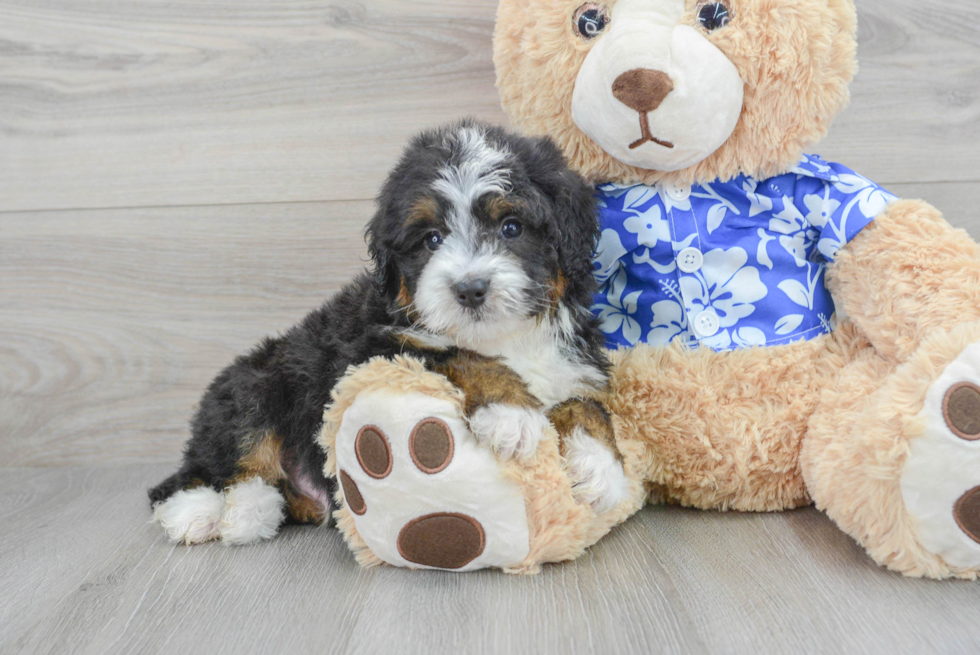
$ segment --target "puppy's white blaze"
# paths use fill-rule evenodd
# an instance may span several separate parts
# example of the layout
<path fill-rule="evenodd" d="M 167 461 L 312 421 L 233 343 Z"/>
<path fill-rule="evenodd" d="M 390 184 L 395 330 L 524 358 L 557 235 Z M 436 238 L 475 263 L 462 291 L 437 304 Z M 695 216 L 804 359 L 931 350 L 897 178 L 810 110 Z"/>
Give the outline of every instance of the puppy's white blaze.
<path fill-rule="evenodd" d="M 502 166 L 510 155 L 509 151 L 494 148 L 487 143 L 483 131 L 476 128 L 464 128 L 447 137 L 445 147 L 459 152 L 460 163 L 444 167 L 439 173 L 439 179 L 434 182 L 433 189 L 444 196 L 454 208 L 447 219 L 451 230 L 472 240 L 476 237 L 471 213 L 474 202 L 483 195 L 493 192 L 503 195 L 509 188 L 509 171 Z"/>
<path fill-rule="evenodd" d="M 580 427 L 576 427 L 566 441 L 565 465 L 567 473 L 573 484 L 572 493 L 578 502 L 590 504 L 597 514 L 602 514 L 616 507 L 628 497 L 629 485 L 622 465 L 608 448 Z"/>
<path fill-rule="evenodd" d="M 225 506 L 219 526 L 220 535 L 225 545 L 242 545 L 274 537 L 285 517 L 284 510 L 285 500 L 277 489 L 267 484 L 259 477 L 254 477 L 246 481 L 236 484 L 226 490 Z"/>
<path fill-rule="evenodd" d="M 219 524 L 225 505 L 225 495 L 207 487 L 200 487 L 195 489 L 178 491 L 165 501 L 156 504 L 153 511 L 153 518 L 164 530 L 171 542 L 182 542 L 189 545 L 209 541 L 220 537 Z"/>
<path fill-rule="evenodd" d="M 478 441 L 488 446 L 501 457 L 508 459 L 515 457 L 525 459 L 534 455 L 545 429 L 549 422 L 544 413 L 539 410 L 516 406 L 492 403 L 476 410 L 469 420 L 470 429 Z"/>
<path fill-rule="evenodd" d="M 415 296 L 415 306 L 425 326 L 434 333 L 447 335 L 457 340 L 480 341 L 513 332 L 531 311 L 528 305 L 528 289 L 532 283 L 518 262 L 508 254 L 497 252 L 487 245 L 473 248 L 464 235 L 453 233 L 448 236 L 440 249 L 433 254 L 420 277 Z M 459 305 L 452 288 L 455 283 L 475 279 L 486 279 L 489 284 L 485 303 L 475 312 Z"/>

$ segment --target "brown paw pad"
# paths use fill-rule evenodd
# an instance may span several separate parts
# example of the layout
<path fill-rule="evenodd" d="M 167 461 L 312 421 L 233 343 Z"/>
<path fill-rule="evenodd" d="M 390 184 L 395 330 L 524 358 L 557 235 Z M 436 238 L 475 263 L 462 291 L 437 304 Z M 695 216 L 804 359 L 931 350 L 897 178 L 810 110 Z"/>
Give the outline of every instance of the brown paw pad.
<path fill-rule="evenodd" d="M 954 517 L 961 530 L 975 541 L 980 542 L 980 487 L 975 487 L 967 492 L 959 498 L 954 507 Z"/>
<path fill-rule="evenodd" d="M 398 553 L 406 560 L 421 565 L 447 569 L 459 569 L 483 554 L 486 541 L 484 529 L 477 520 L 467 515 L 455 513 L 436 513 L 419 517 L 406 524 L 399 533 L 397 540 Z"/>
<path fill-rule="evenodd" d="M 372 478 L 381 479 L 390 474 L 392 467 L 392 458 L 390 444 L 379 428 L 372 426 L 365 426 L 359 432 L 355 441 L 355 453 L 361 467 Z"/>
<path fill-rule="evenodd" d="M 409 450 L 413 461 L 420 470 L 429 474 L 435 474 L 445 469 L 452 460 L 454 452 L 454 440 L 451 432 L 445 422 L 435 418 L 427 418 L 418 423 L 411 434 L 409 442 Z"/>
<path fill-rule="evenodd" d="M 345 499 L 352 512 L 358 515 L 363 515 L 366 511 L 366 504 L 355 481 L 349 475 L 346 471 L 341 470 L 339 474 L 340 481 L 343 489 Z"/>
<path fill-rule="evenodd" d="M 972 441 L 980 439 L 980 387 L 970 382 L 962 382 L 952 386 L 946 393 L 943 402 L 943 413 L 946 424 L 954 434 L 963 439 Z"/>

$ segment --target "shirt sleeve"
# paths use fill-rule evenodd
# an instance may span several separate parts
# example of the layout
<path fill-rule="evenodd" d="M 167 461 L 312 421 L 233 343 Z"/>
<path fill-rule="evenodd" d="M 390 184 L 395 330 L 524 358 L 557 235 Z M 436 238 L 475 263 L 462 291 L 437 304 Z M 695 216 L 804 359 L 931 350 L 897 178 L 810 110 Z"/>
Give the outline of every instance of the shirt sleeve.
<path fill-rule="evenodd" d="M 800 209 L 812 230 L 816 230 L 817 252 L 819 258 L 829 262 L 834 261 L 839 250 L 877 217 L 896 197 L 868 179 L 841 165 L 817 160 L 810 165 L 816 168 L 814 177 L 801 181 L 797 188 L 803 190 L 797 197 Z"/>

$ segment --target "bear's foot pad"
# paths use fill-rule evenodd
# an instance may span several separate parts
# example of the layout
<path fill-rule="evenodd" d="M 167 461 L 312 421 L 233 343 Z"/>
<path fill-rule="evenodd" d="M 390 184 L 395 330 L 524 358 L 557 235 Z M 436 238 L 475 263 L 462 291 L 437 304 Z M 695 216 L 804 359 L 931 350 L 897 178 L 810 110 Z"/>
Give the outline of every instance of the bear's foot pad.
<path fill-rule="evenodd" d="M 377 557 L 392 565 L 416 568 L 424 567 L 462 571 L 490 567 L 512 567 L 522 562 L 529 552 L 529 531 L 523 491 L 518 482 L 504 475 L 504 467 L 487 447 L 477 442 L 454 403 L 418 393 L 365 392 L 361 393 L 345 413 L 334 444 L 340 486 L 358 534 Z"/>
<path fill-rule="evenodd" d="M 925 425 L 925 433 L 909 442 L 910 451 L 901 478 L 903 499 L 910 514 L 914 517 L 919 539 L 928 550 L 940 556 L 950 565 L 967 568 L 980 567 L 980 342 L 966 347 L 938 376 L 929 389 L 920 415 Z"/>

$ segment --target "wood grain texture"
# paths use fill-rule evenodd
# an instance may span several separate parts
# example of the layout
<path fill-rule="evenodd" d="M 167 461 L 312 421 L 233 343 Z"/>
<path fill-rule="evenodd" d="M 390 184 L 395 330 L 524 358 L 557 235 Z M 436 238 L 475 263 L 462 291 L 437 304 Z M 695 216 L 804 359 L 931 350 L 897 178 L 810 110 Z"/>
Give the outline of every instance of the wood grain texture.
<path fill-rule="evenodd" d="M 812 509 L 776 514 L 723 514 L 654 506 L 643 510 L 575 562 L 546 567 L 540 576 L 514 577 L 491 571 L 460 574 L 389 569 L 359 570 L 335 529 L 292 526 L 272 541 L 249 547 L 170 546 L 157 527 L 146 523 L 150 513 L 141 492 L 169 470 L 159 464 L 125 468 L 0 469 L 0 559 L 4 585 L 0 595 L 0 650 L 6 653 L 262 652 L 331 653 L 681 653 L 790 652 L 971 653 L 980 646 L 976 617 L 980 604 L 974 583 L 910 580 L 878 568 L 824 516 Z"/>
<path fill-rule="evenodd" d="M 148 206 L 370 198 L 406 139 L 420 129 L 470 114 L 501 122 L 503 118 L 493 83 L 491 40 L 494 0 L 373 0 L 369 1 L 235 0 L 202 3 L 191 0 L 46 0 L 3 0 L 0 4 L 0 196 L 0 209 Z"/>
<path fill-rule="evenodd" d="M 169 460 L 180 451 L 193 406 L 217 372 L 264 336 L 287 329 L 353 277 L 367 262 L 362 230 L 373 209 L 372 202 L 338 203 L 10 214 L 0 217 L 0 450 L 0 461 L 7 465 L 56 466 L 74 462 L 128 462 Z"/>
<path fill-rule="evenodd" d="M 406 138 L 421 128 L 469 114 L 499 122 L 505 121 L 495 90 L 491 58 L 494 0 L 331 0 L 242 0 L 211 2 L 157 0 L 1 0 L 0 11 L 0 210 L 275 202 L 371 198 Z M 980 137 L 980 5 L 972 0 L 861 0 L 860 5 L 862 70 L 853 86 L 853 101 L 818 151 L 882 183 L 980 180 L 980 160 L 974 147 Z"/>

